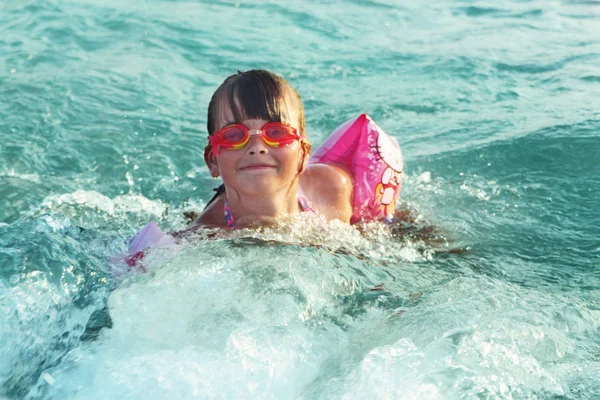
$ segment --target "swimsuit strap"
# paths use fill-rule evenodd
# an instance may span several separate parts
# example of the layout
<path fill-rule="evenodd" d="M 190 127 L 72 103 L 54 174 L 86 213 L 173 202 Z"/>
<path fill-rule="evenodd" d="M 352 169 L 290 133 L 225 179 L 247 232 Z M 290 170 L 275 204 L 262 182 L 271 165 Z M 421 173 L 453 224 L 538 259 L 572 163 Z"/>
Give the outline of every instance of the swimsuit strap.
<path fill-rule="evenodd" d="M 302 187 L 298 187 L 297 200 L 302 212 L 309 212 L 316 213 L 316 211 L 312 205 L 310 201 L 305 195 L 301 188 Z M 225 195 L 224 204 L 224 215 L 227 226 L 231 228 L 235 227 L 235 223 L 231 208 L 228 201 Z"/>
<path fill-rule="evenodd" d="M 232 228 L 236 226 L 235 225 L 234 218 L 227 198 L 225 195 L 224 202 L 224 213 L 225 221 L 228 227 Z"/>
<path fill-rule="evenodd" d="M 316 211 L 312 205 L 310 201 L 306 196 L 300 186 L 298 186 L 297 199 L 300 206 L 303 212 L 309 212 L 316 213 Z"/>

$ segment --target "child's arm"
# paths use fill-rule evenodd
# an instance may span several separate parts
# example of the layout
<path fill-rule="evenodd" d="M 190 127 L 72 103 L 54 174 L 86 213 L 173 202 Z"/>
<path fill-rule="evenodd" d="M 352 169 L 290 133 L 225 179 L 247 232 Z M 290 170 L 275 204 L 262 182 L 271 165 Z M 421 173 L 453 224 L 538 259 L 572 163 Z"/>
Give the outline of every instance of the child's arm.
<path fill-rule="evenodd" d="M 348 224 L 353 213 L 352 204 L 353 180 L 350 174 L 343 168 L 330 164 L 310 164 L 300 178 L 300 185 L 317 211 L 322 214 L 329 220 L 337 219 Z"/>

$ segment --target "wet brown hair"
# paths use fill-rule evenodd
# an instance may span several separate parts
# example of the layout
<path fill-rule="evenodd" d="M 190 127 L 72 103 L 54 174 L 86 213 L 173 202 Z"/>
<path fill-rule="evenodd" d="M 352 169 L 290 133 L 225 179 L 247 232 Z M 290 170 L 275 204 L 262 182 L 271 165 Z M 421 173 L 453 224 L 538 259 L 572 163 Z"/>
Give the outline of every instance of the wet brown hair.
<path fill-rule="evenodd" d="M 212 96 L 208 108 L 207 128 L 209 135 L 213 135 L 221 127 L 217 126 L 220 114 L 224 109 L 224 105 L 228 106 L 233 113 L 234 121 L 227 121 L 231 123 L 239 123 L 246 119 L 260 119 L 288 123 L 298 129 L 301 134 L 305 136 L 305 121 L 303 105 L 300 97 L 294 88 L 283 78 L 267 70 L 250 70 L 243 72 L 238 72 L 226 78 Z M 290 120 L 290 111 L 293 106 L 299 108 L 299 126 L 295 126 L 296 122 Z"/>

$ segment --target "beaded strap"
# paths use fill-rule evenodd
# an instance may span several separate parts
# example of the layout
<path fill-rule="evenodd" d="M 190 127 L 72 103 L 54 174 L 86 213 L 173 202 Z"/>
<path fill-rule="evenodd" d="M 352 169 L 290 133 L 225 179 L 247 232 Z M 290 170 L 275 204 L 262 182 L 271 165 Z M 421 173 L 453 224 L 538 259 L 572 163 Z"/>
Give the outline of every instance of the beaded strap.
<path fill-rule="evenodd" d="M 310 201 L 305 195 L 301 187 L 298 187 L 297 198 L 299 204 L 303 212 L 309 212 L 316 213 L 316 211 L 312 205 Z"/>
<path fill-rule="evenodd" d="M 235 227 L 235 224 L 232 212 L 228 201 L 226 197 L 225 196 L 224 203 L 224 213 L 225 221 L 228 227 L 232 228 Z"/>

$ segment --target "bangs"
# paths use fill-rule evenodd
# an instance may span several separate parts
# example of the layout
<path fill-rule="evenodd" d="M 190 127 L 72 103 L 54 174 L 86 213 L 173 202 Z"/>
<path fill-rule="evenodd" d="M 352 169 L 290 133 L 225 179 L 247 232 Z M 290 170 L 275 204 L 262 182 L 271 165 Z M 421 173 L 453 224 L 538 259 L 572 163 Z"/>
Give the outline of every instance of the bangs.
<path fill-rule="evenodd" d="M 290 108 L 295 107 L 301 107 L 299 132 L 304 133 L 304 118 L 301 101 L 295 90 L 282 78 L 267 71 L 259 70 L 253 70 L 233 75 L 226 79 L 214 94 L 209 105 L 208 120 L 208 131 L 210 135 L 214 134 L 219 127 L 216 126 L 219 121 L 226 121 L 227 125 L 241 122 L 248 119 L 259 119 L 294 124 L 290 119 Z M 232 115 L 225 115 L 230 109 Z"/>

